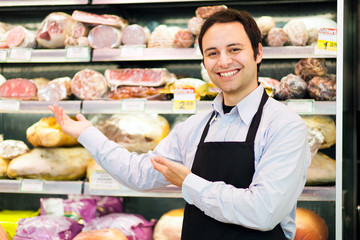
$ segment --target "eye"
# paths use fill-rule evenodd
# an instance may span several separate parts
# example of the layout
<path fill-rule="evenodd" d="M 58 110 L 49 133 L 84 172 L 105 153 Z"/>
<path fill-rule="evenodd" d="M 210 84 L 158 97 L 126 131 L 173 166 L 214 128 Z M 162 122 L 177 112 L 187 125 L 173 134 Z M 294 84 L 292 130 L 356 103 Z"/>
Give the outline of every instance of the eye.
<path fill-rule="evenodd" d="M 235 53 L 239 52 L 240 51 L 242 50 L 239 48 L 232 48 L 231 47 L 230 52 Z"/>
<path fill-rule="evenodd" d="M 205 55 L 208 57 L 216 56 L 217 54 L 215 51 L 213 52 L 209 52 Z"/>

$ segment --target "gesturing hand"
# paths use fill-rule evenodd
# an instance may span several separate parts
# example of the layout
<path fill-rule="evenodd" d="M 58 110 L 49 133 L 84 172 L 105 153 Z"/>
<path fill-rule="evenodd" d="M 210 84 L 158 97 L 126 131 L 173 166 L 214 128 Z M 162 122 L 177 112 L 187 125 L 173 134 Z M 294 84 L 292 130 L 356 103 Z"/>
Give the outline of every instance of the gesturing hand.
<path fill-rule="evenodd" d="M 189 169 L 183 165 L 180 164 L 159 156 L 157 156 L 150 159 L 155 169 L 164 175 L 165 179 L 172 184 L 173 184 L 181 188 L 184 180 L 189 173 L 191 173 L 190 169 Z"/>
<path fill-rule="evenodd" d="M 56 120 L 60 126 L 63 132 L 72 136 L 76 138 L 78 138 L 83 131 L 87 128 L 91 126 L 92 126 L 91 122 L 86 119 L 82 114 L 77 114 L 75 118 L 79 121 L 76 121 L 72 119 L 67 115 L 63 112 L 63 108 L 62 107 L 58 107 L 57 104 L 56 104 L 48 106 L 48 108 L 54 113 Z"/>

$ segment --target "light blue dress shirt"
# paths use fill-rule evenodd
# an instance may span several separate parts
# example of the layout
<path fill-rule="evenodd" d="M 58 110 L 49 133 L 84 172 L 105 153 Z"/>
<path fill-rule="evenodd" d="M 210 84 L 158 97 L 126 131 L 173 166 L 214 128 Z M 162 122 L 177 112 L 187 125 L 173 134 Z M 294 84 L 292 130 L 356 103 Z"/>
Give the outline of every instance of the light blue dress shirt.
<path fill-rule="evenodd" d="M 255 171 L 251 185 L 246 189 L 239 189 L 221 182 L 211 182 L 191 173 L 184 180 L 182 190 L 183 197 L 189 204 L 193 204 L 210 216 L 222 222 L 242 225 L 249 228 L 265 231 L 270 230 L 280 223 L 287 239 L 294 239 L 296 230 L 295 217 L 297 200 L 305 185 L 307 170 L 311 160 L 308 142 L 307 127 L 299 115 L 291 110 L 285 105 L 269 97 L 264 107 L 262 118 L 256 135 L 254 147 L 255 155 Z M 248 130 L 253 117 L 257 110 L 264 90 L 263 85 L 260 86 L 239 103 L 229 113 L 224 114 L 222 108 L 223 97 L 221 92 L 213 102 L 211 110 L 193 115 L 183 122 L 176 125 L 167 137 L 160 142 L 154 150 L 144 154 L 130 153 L 119 145 L 109 140 L 99 131 L 94 127 L 87 128 L 77 140 L 89 151 L 100 166 L 121 183 L 136 190 L 147 190 L 165 186 L 169 184 L 161 174 L 153 168 L 149 157 L 158 155 L 182 164 L 191 169 L 199 141 L 207 121 L 214 109 L 217 113 L 210 123 L 210 127 L 205 141 L 245 141 Z M 222 159 L 218 159 L 220 165 Z"/>

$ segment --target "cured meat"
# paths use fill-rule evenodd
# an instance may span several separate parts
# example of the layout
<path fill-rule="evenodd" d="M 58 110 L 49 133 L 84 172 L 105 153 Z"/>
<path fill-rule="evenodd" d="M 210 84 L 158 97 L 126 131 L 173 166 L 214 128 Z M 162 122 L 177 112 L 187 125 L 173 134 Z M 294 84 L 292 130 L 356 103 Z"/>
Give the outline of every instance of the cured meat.
<path fill-rule="evenodd" d="M 114 27 L 105 25 L 98 25 L 90 30 L 88 37 L 89 43 L 91 47 L 96 49 L 107 48 L 115 48 L 120 46 L 121 42 L 121 38 L 122 34 L 120 30 Z"/>
<path fill-rule="evenodd" d="M 192 33 L 187 29 L 180 29 L 175 35 L 174 41 L 175 47 L 180 48 L 188 48 L 192 46 L 194 42 L 194 37 Z"/>
<path fill-rule="evenodd" d="M 336 161 L 325 154 L 321 152 L 317 152 L 315 156 L 312 158 L 311 163 L 308 169 L 307 174 L 306 185 L 314 185 L 331 184 L 335 183 L 336 177 Z"/>
<path fill-rule="evenodd" d="M 46 48 L 61 48 L 65 47 L 65 43 L 66 37 L 70 36 L 72 27 L 75 22 L 70 15 L 62 12 L 53 12 L 48 15 L 42 22 L 36 34 L 36 40 L 38 44 Z"/>
<path fill-rule="evenodd" d="M 286 32 L 281 28 L 272 28 L 268 33 L 267 38 L 268 41 L 268 45 L 272 47 L 279 47 L 285 45 L 288 41 L 288 37 Z"/>
<path fill-rule="evenodd" d="M 195 35 L 199 35 L 201 30 L 201 28 L 205 20 L 203 18 L 199 17 L 192 17 L 188 22 L 188 28 L 191 33 Z"/>
<path fill-rule="evenodd" d="M 123 29 L 127 26 L 128 26 L 128 21 L 123 18 L 119 17 L 120 16 L 106 14 L 100 15 L 77 10 L 75 10 L 72 14 L 72 18 L 76 20 L 81 22 L 99 25 L 108 25 L 116 27 Z"/>
<path fill-rule="evenodd" d="M 307 91 L 307 84 L 303 79 L 296 75 L 292 74 L 288 74 L 288 75 L 284 77 L 280 80 L 280 84 L 275 87 L 275 98 L 280 99 L 278 100 L 295 99 L 300 99 L 304 97 L 306 95 Z"/>
<path fill-rule="evenodd" d="M 226 10 L 227 8 L 227 6 L 223 5 L 217 5 L 215 6 L 206 6 L 198 7 L 195 12 L 196 16 L 202 18 L 207 18 L 209 17 L 216 12 L 218 12 L 222 10 Z"/>
<path fill-rule="evenodd" d="M 297 62 L 295 68 L 295 74 L 299 76 L 303 79 L 308 82 L 310 80 L 315 76 L 322 76 L 326 74 L 327 74 L 328 70 L 327 68 L 325 59 L 321 58 L 305 58 L 307 59 L 302 59 Z"/>
<path fill-rule="evenodd" d="M 155 95 L 159 93 L 159 90 L 155 88 L 151 87 L 135 86 L 133 87 L 117 87 L 116 89 L 110 90 L 108 94 L 108 98 L 116 100 L 122 99 L 133 98 L 144 98 Z"/>
<path fill-rule="evenodd" d="M 105 72 L 105 77 L 109 84 L 111 89 L 117 88 L 118 86 L 122 86 L 126 85 L 131 86 L 144 86 L 151 87 L 160 86 L 170 81 L 174 80 L 175 76 L 163 68 L 143 69 L 136 68 L 132 69 L 125 68 L 127 69 L 107 69 Z"/>
<path fill-rule="evenodd" d="M 276 24 L 274 19 L 270 16 L 263 16 L 259 18 L 256 22 L 260 30 L 262 38 L 263 38 L 268 34 L 271 29 L 276 27 Z"/>
<path fill-rule="evenodd" d="M 21 26 L 17 26 L 13 28 L 7 33 L 6 42 L 8 47 L 18 47 L 31 48 L 35 48 L 37 43 L 36 42 L 35 33 Z"/>
<path fill-rule="evenodd" d="M 12 159 L 18 156 L 26 153 L 29 152 L 29 148 L 28 147 L 23 141 L 17 140 L 9 140 L 11 139 L 3 141 L 0 144 L 0 157 L 7 159 Z"/>
<path fill-rule="evenodd" d="M 110 228 L 106 229 L 97 229 L 84 231 L 77 235 L 73 240 L 119 240 L 128 240 L 128 238 L 119 230 L 115 228 Z"/>
<path fill-rule="evenodd" d="M 297 19 L 292 19 L 294 20 L 290 20 L 284 27 L 284 29 L 287 34 L 289 38 L 290 43 L 295 46 L 305 46 L 307 43 L 308 39 L 308 35 L 307 30 L 305 25 L 301 20 Z"/>
<path fill-rule="evenodd" d="M 0 97 L 3 98 L 13 98 L 17 99 L 26 100 L 35 99 L 36 97 L 37 92 L 37 88 L 34 82 L 28 79 L 22 78 L 18 78 L 14 79 L 10 79 L 3 83 L 0 87 Z"/>
<path fill-rule="evenodd" d="M 173 48 L 175 47 L 174 38 L 175 40 L 175 35 L 181 28 L 175 26 L 169 27 L 165 25 L 158 25 L 153 31 L 150 35 L 150 37 L 148 43 L 148 47 L 151 48 L 157 48 L 155 47 L 164 48 Z"/>
<path fill-rule="evenodd" d="M 71 78 L 67 77 L 62 77 L 64 78 L 57 78 L 38 88 L 37 96 L 39 101 L 54 101 L 52 102 L 59 101 L 65 99 L 66 99 L 72 94 L 71 91 Z"/>
<path fill-rule="evenodd" d="M 89 30 L 83 23 L 79 22 L 75 22 L 71 27 L 71 31 L 69 36 L 66 36 L 65 43 L 66 46 L 88 46 L 88 40 L 87 38 Z"/>
<path fill-rule="evenodd" d="M 121 41 L 123 45 L 145 45 L 147 42 L 150 35 L 150 31 L 149 29 L 145 27 L 145 28 L 137 24 L 133 24 L 128 26 L 123 30 L 122 35 Z"/>
<path fill-rule="evenodd" d="M 316 76 L 311 79 L 308 83 L 308 90 L 310 97 L 314 98 L 315 100 L 322 101 L 320 100 L 327 101 L 335 101 L 336 99 L 336 79 L 335 75 L 331 74 L 328 74 L 324 76 Z"/>
<path fill-rule="evenodd" d="M 99 98 L 104 95 L 107 91 L 108 87 L 108 83 L 104 76 L 100 73 L 96 71 L 89 69 L 84 69 L 75 74 L 71 82 L 71 92 L 77 97 L 81 99 L 87 100 Z"/>

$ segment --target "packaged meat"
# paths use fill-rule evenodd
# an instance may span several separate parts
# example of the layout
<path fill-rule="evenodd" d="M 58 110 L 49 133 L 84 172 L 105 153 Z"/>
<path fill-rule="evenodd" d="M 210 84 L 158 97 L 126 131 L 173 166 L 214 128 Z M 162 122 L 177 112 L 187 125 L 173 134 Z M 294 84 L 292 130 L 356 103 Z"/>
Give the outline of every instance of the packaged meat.
<path fill-rule="evenodd" d="M 128 26 L 123 30 L 122 35 L 121 41 L 123 45 L 145 45 L 147 42 L 150 36 L 150 31 L 147 27 L 143 27 L 137 24 L 133 24 Z"/>
<path fill-rule="evenodd" d="M 128 21 L 123 18 L 120 17 L 115 15 L 106 14 L 100 15 L 92 13 L 76 10 L 72 13 L 72 18 L 80 22 L 82 22 L 97 25 L 107 25 L 117 27 L 121 29 L 124 29 L 127 25 L 128 27 Z"/>
<path fill-rule="evenodd" d="M 62 12 L 52 12 L 42 21 L 40 26 L 37 31 L 36 36 L 36 40 L 39 45 L 45 48 L 65 48 L 65 41 L 66 37 L 71 35 L 71 29 L 75 21 L 70 15 Z"/>
<path fill-rule="evenodd" d="M 286 32 L 281 28 L 273 28 L 268 32 L 267 37 L 267 41 L 269 46 L 274 47 L 280 47 L 285 45 L 288 41 L 288 37 Z"/>
<path fill-rule="evenodd" d="M 66 99 L 72 94 L 71 89 L 71 81 L 72 79 L 68 77 L 64 77 L 60 78 L 57 78 L 38 88 L 37 94 L 39 102 L 40 101 L 50 101 L 54 102 Z"/>
<path fill-rule="evenodd" d="M 117 229 L 113 228 L 108 228 L 110 229 L 100 229 L 90 230 L 84 231 L 78 234 L 73 240 L 128 240 L 128 239 L 122 232 Z"/>
<path fill-rule="evenodd" d="M 227 8 L 227 6 L 225 5 L 217 5 L 213 6 L 206 6 L 198 7 L 195 12 L 196 16 L 202 18 L 207 18 L 211 16 L 213 14 L 222 10 L 226 10 Z"/>
<path fill-rule="evenodd" d="M 5 178 L 7 178 L 7 169 L 10 162 L 10 161 L 11 160 L 7 159 L 0 157 L 0 179 Z M 0 235 L 1 237 L 1 232 Z"/>
<path fill-rule="evenodd" d="M 292 74 L 288 74 L 288 75 L 284 77 L 280 80 L 280 84 L 275 87 L 275 98 L 280 100 L 293 99 L 300 99 L 304 97 L 307 93 L 307 83 L 300 77 L 296 75 Z"/>
<path fill-rule="evenodd" d="M 299 76 L 307 82 L 311 80 L 314 76 L 322 76 L 326 74 L 327 74 L 328 70 L 327 68 L 325 59 L 321 58 L 305 58 L 307 59 L 302 59 L 297 62 L 295 68 L 295 74 Z"/>
<path fill-rule="evenodd" d="M 86 168 L 89 162 L 92 158 L 89 152 L 85 148 L 79 147 L 72 147 L 70 148 L 34 148 L 28 153 L 19 156 L 15 158 L 10 162 L 7 173 L 10 178 L 28 178 L 50 180 L 74 180 L 83 179 L 86 173 Z"/>
<path fill-rule="evenodd" d="M 120 29 L 111 26 L 103 25 L 98 25 L 90 30 L 88 37 L 89 44 L 92 48 L 96 49 L 111 48 L 116 48 L 120 46 L 121 42 L 122 33 L 121 33 Z"/>
<path fill-rule="evenodd" d="M 321 152 L 317 152 L 315 156 L 312 158 L 311 163 L 308 169 L 307 174 L 306 185 L 310 186 L 311 185 L 326 185 L 335 184 L 336 176 L 336 161 L 325 154 Z"/>
<path fill-rule="evenodd" d="M 69 218 L 61 216 L 48 216 L 37 216 L 29 218 L 24 218 L 20 219 L 13 240 L 31 240 L 35 239 L 42 240 L 72 240 L 82 229 L 84 226 Z"/>
<path fill-rule="evenodd" d="M 182 28 L 175 26 L 168 26 L 161 24 L 156 27 L 150 35 L 148 43 L 148 47 L 151 48 L 174 48 L 175 46 L 174 40 L 175 38 L 175 34 Z"/>
<path fill-rule="evenodd" d="M 296 216 L 295 220 L 296 226 L 296 233 L 295 238 L 294 240 L 326 240 L 328 239 L 328 228 L 323 218 L 321 218 L 318 214 L 313 211 L 303 208 L 297 207 L 296 212 Z"/>
<path fill-rule="evenodd" d="M 70 34 L 69 36 L 66 36 L 65 42 L 65 46 L 88 46 L 89 44 L 87 36 L 88 36 L 89 28 L 82 23 L 77 21 L 72 24 Z"/>
<path fill-rule="evenodd" d="M 21 78 L 15 78 L 13 79 L 9 79 L 3 83 L 0 87 L 0 98 L 8 98 L 24 100 L 32 100 L 36 99 L 37 93 L 37 88 L 35 83 L 29 79 Z"/>
<path fill-rule="evenodd" d="M 0 157 L 8 159 L 11 159 L 16 158 L 16 157 L 26 153 L 29 152 L 29 147 L 22 141 L 18 140 L 14 140 L 8 139 L 10 140 L 5 140 L 0 143 Z"/>
<path fill-rule="evenodd" d="M 314 98 L 315 100 L 322 101 L 335 101 L 336 99 L 336 76 L 332 74 L 327 74 L 323 76 L 316 76 L 311 79 L 308 83 L 308 90 L 310 97 Z"/>
<path fill-rule="evenodd" d="M 317 43 L 318 37 L 319 32 L 320 28 L 331 28 L 336 29 L 337 27 L 337 23 L 333 20 L 328 18 L 322 17 L 304 17 L 299 19 L 305 24 L 309 37 L 307 44 L 307 45 L 311 45 L 312 44 Z"/>
<path fill-rule="evenodd" d="M 159 89 L 153 87 L 133 86 L 132 87 L 128 86 L 124 86 L 122 87 L 120 86 L 118 87 L 110 90 L 107 95 L 109 99 L 117 100 L 121 99 L 136 98 L 146 98 L 159 94 Z"/>
<path fill-rule="evenodd" d="M 28 218 L 36 216 L 39 214 L 39 211 L 33 211 L 15 210 L 4 210 L 0 211 L 0 223 L 5 230 L 8 235 L 10 240 L 12 239 L 15 234 L 15 232 L 17 228 L 19 220 L 23 218 Z"/>
<path fill-rule="evenodd" d="M 83 231 L 93 230 L 98 229 L 106 229 L 113 228 L 117 229 L 123 233 L 129 240 L 152 240 L 153 228 L 156 222 L 155 220 L 148 221 L 142 216 L 138 214 L 124 213 L 113 213 L 94 219 L 90 222 L 85 224 Z"/>
<path fill-rule="evenodd" d="M 88 100 L 101 98 L 107 91 L 108 89 L 108 83 L 105 77 L 100 73 L 94 70 L 89 69 L 85 69 L 76 73 L 71 82 L 71 91 L 74 95 L 80 99 Z"/>
<path fill-rule="evenodd" d="M 43 117 L 37 122 L 30 126 L 26 131 L 26 136 L 29 143 L 36 147 L 40 146 L 43 147 L 56 147 L 71 146 L 78 145 L 77 139 L 69 135 L 64 133 L 54 117 Z"/>
<path fill-rule="evenodd" d="M 302 118 L 309 129 L 315 131 L 320 131 L 324 137 L 324 139 L 322 143 L 319 148 L 319 149 L 323 149 L 328 148 L 332 146 L 336 143 L 336 127 L 335 122 L 331 117 L 322 115 L 317 115 L 315 116 L 302 116 Z"/>
<path fill-rule="evenodd" d="M 96 217 L 96 210 L 97 208 L 95 199 L 73 199 L 51 198 L 40 198 L 40 215 L 64 216 L 68 217 L 82 224 L 89 222 Z"/>
<path fill-rule="evenodd" d="M 38 89 L 45 85 L 49 83 L 50 81 L 49 79 L 42 77 L 38 77 L 40 78 L 33 78 L 31 79 L 35 84 L 37 88 Z"/>
<path fill-rule="evenodd" d="M 103 116 L 96 115 L 90 120 L 94 125 L 97 128 L 107 137 L 132 152 L 144 153 L 154 149 L 161 140 L 169 134 L 169 123 L 165 118 L 156 114 L 138 113 L 136 114 L 118 114 Z"/>
<path fill-rule="evenodd" d="M 274 95 L 276 88 L 280 83 L 281 82 L 277 80 L 272 78 L 266 77 L 258 77 L 258 81 L 263 85 L 267 93 L 270 97 L 274 97 Z"/>
<path fill-rule="evenodd" d="M 194 37 L 192 33 L 187 29 L 181 29 L 175 34 L 174 41 L 175 47 L 180 48 L 188 48 L 192 46 L 194 42 Z"/>
<path fill-rule="evenodd" d="M 184 214 L 184 209 L 173 209 L 163 214 L 157 222 L 155 226 L 153 236 L 153 240 L 180 240 L 181 238 L 182 226 Z"/>
<path fill-rule="evenodd" d="M 262 38 L 263 38 L 268 35 L 269 31 L 274 28 L 276 27 L 276 23 L 274 19 L 270 16 L 262 16 L 256 20 L 256 22 L 260 30 Z"/>
<path fill-rule="evenodd" d="M 167 69 L 163 68 L 126 68 L 122 69 L 107 69 L 105 72 L 105 77 L 109 84 L 111 89 L 115 89 L 119 86 L 137 86 L 156 87 L 164 85 L 166 83 L 175 81 L 176 78 L 175 75 L 170 73 Z"/>
<path fill-rule="evenodd" d="M 14 27 L 7 33 L 6 42 L 8 47 L 15 47 L 32 48 L 36 48 L 37 43 L 36 40 L 36 35 L 34 31 L 31 31 L 27 29 L 22 26 L 19 25 Z"/>
<path fill-rule="evenodd" d="M 201 28 L 205 20 L 203 18 L 199 17 L 192 17 L 188 22 L 188 30 L 194 35 L 199 35 L 201 30 Z"/>
<path fill-rule="evenodd" d="M 288 36 L 290 43 L 294 46 L 305 46 L 307 43 L 308 39 L 308 35 L 306 27 L 304 23 L 299 19 L 294 19 L 285 24 L 284 29 Z"/>

